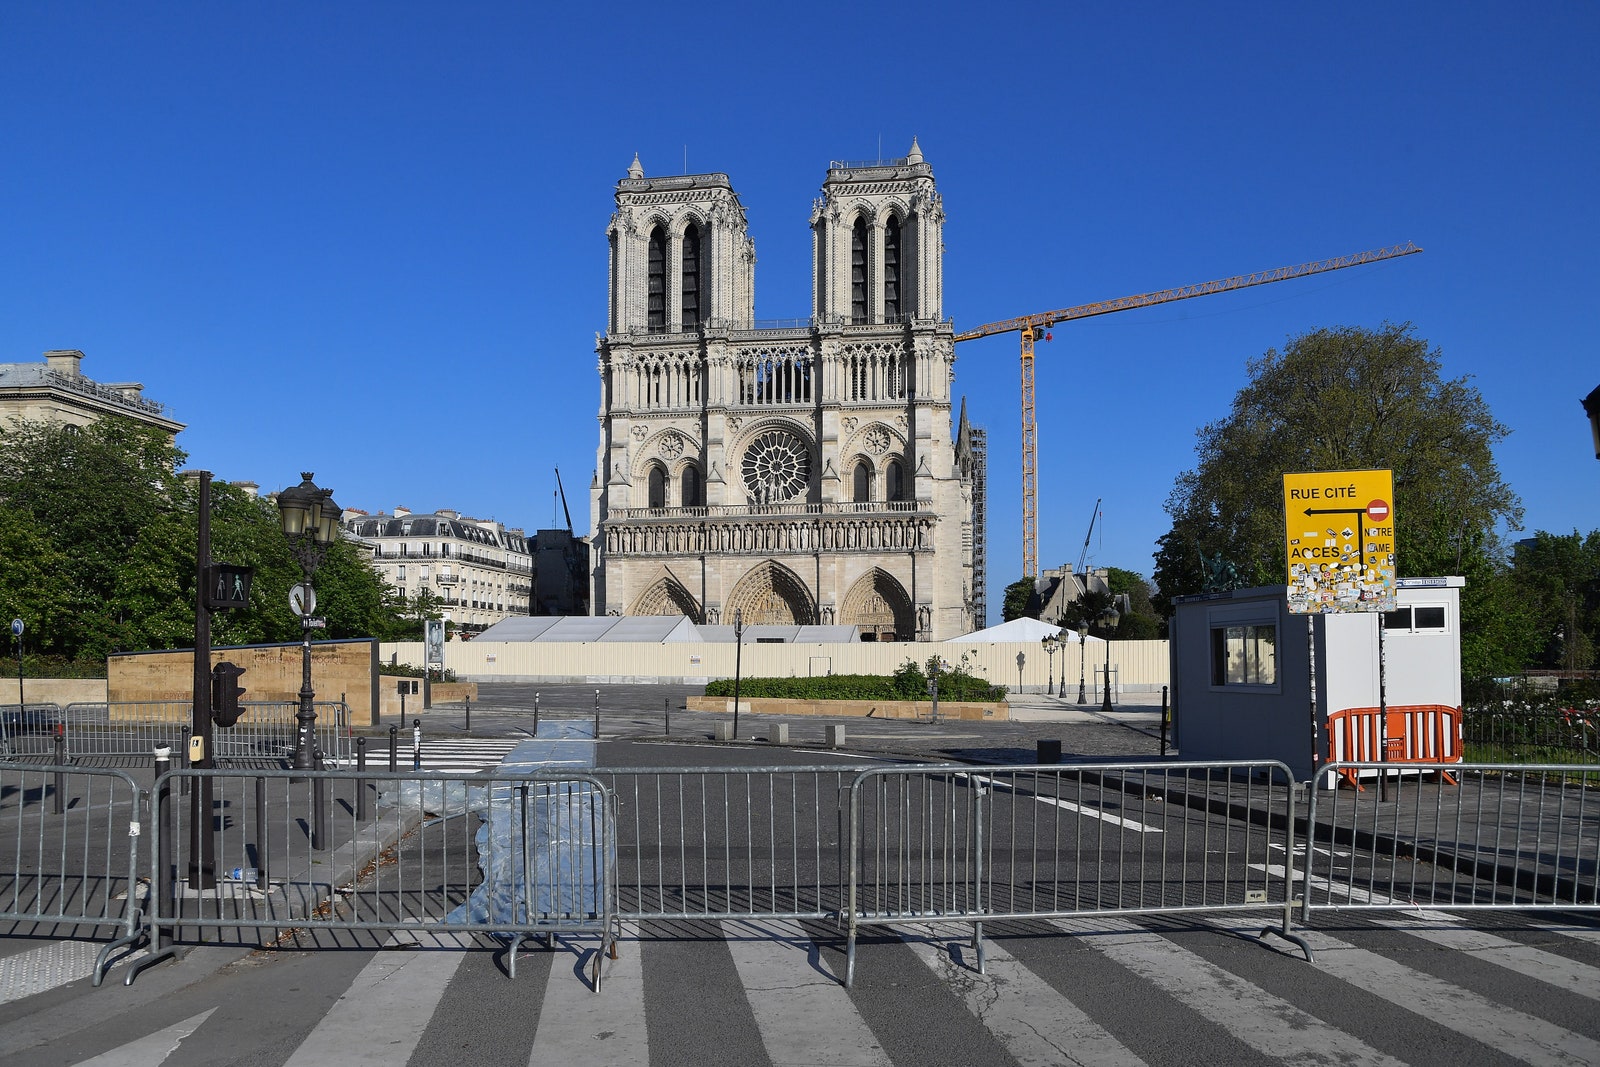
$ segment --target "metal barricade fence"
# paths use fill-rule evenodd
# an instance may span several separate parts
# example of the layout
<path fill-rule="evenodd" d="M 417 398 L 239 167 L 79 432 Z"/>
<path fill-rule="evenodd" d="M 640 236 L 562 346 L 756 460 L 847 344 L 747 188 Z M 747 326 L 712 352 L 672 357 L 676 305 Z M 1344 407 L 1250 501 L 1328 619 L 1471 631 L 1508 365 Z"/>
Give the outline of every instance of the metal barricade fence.
<path fill-rule="evenodd" d="M 56 752 L 54 736 L 63 711 L 58 704 L 44 702 L 29 702 L 25 704 L 0 704 L 0 759 L 21 760 L 44 758 L 47 762 L 53 760 Z"/>
<path fill-rule="evenodd" d="M 838 915 L 843 903 L 844 872 L 842 851 L 845 790 L 859 769 L 832 765 L 746 768 L 609 768 L 593 772 L 607 785 L 617 804 L 619 916 L 628 920 L 827 918 Z"/>
<path fill-rule="evenodd" d="M 1365 787 L 1312 791 L 1302 918 L 1318 910 L 1369 909 L 1600 909 L 1600 770 L 1572 764 L 1451 764 L 1448 777 L 1427 767 L 1396 770 L 1393 764 L 1365 762 L 1326 764 L 1318 781 L 1365 780 Z M 1376 787 L 1379 772 L 1388 775 L 1381 790 Z"/>
<path fill-rule="evenodd" d="M 858 773 L 849 789 L 846 986 L 852 983 L 858 931 L 862 926 L 953 921 L 972 924 L 979 971 L 984 969 L 982 935 L 984 922 L 1090 916 L 1264 910 L 1278 916 L 1277 932 L 1310 955 L 1308 944 L 1292 931 L 1295 785 L 1288 767 L 1276 762 L 1144 763 L 983 768 L 944 766 L 874 768 Z"/>
<path fill-rule="evenodd" d="M 146 759 L 155 747 L 169 747 L 176 753 L 185 753 L 192 726 L 192 704 L 188 701 L 153 701 L 145 702 L 72 703 L 61 709 L 57 721 L 65 737 L 67 758 L 76 762 L 88 759 Z M 280 760 L 295 748 L 297 732 L 297 702 L 247 702 L 236 726 L 213 730 L 213 757 L 220 760 Z M 315 702 L 317 744 L 326 759 L 341 765 L 350 759 L 351 745 L 348 710 L 343 701 Z M 42 752 L 48 738 L 41 737 L 31 748 Z"/>
<path fill-rule="evenodd" d="M 583 932 L 601 937 L 601 950 L 611 950 L 615 925 L 613 806 L 604 786 L 591 775 L 559 772 L 535 774 L 183 769 L 161 775 L 151 792 L 156 813 L 149 837 L 154 886 L 147 922 L 157 933 L 156 960 L 171 953 L 167 935 L 174 929 L 233 931 L 255 943 L 268 931 L 430 931 L 436 933 L 495 933 L 514 940 L 508 960 L 514 975 L 515 943 L 526 937 Z M 194 820 L 195 812 L 218 811 L 209 840 Z"/>
<path fill-rule="evenodd" d="M 139 872 L 143 801 L 139 786 L 123 771 L 64 766 L 0 764 L 0 920 L 14 924 L 7 931 L 13 935 L 41 935 L 55 938 L 94 937 L 107 927 L 119 929 L 121 934 L 101 949 L 92 975 L 95 986 L 101 983 L 110 953 L 139 939 L 142 905 Z"/>

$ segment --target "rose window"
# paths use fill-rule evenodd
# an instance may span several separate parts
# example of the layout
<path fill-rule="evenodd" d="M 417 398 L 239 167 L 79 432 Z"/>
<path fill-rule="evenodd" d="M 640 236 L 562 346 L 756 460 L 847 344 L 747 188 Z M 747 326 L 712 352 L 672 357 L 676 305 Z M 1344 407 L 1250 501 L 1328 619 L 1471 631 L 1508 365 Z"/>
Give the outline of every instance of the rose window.
<path fill-rule="evenodd" d="M 773 429 L 761 432 L 745 451 L 742 466 L 744 483 L 751 500 L 760 504 L 783 502 L 803 494 L 807 488 L 809 473 L 809 455 L 807 445 L 790 431 Z"/>
<path fill-rule="evenodd" d="M 659 443 L 660 454 L 669 459 L 675 458 L 683 452 L 685 443 L 683 437 L 677 433 L 670 431 L 663 435 Z"/>
<path fill-rule="evenodd" d="M 876 455 L 881 455 L 889 448 L 891 441 L 888 430 L 880 426 L 874 426 L 868 430 L 865 436 L 865 442 L 869 450 Z"/>

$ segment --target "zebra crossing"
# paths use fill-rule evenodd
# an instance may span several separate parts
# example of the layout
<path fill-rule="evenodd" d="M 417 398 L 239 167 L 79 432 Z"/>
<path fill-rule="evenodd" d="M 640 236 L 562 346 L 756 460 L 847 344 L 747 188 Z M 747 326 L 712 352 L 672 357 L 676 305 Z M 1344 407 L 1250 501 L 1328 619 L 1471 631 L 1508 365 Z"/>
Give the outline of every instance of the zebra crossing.
<path fill-rule="evenodd" d="M 477 738 L 450 736 L 425 737 L 420 742 L 420 765 L 422 770 L 458 773 L 469 773 L 497 766 L 510 751 L 527 737 L 487 737 Z M 409 736 L 401 734 L 396 755 L 397 770 L 408 771 L 413 769 L 418 748 Z M 377 769 L 387 769 L 388 751 L 386 745 L 374 751 L 367 751 L 367 767 Z"/>
<path fill-rule="evenodd" d="M 844 963 L 834 931 L 789 920 L 702 922 L 692 942 L 627 926 L 598 994 L 582 978 L 596 940 L 561 941 L 553 952 L 529 945 L 514 981 L 483 962 L 489 955 L 463 935 L 398 935 L 325 993 L 325 1012 L 293 1042 L 258 1048 L 204 996 L 228 997 L 228 980 L 197 984 L 166 1011 L 131 1014 L 121 1042 L 67 1062 L 87 1066 L 210 1062 L 216 1047 L 236 1048 L 249 1062 L 303 1067 L 331 1063 L 425 1064 L 462 1035 L 461 1006 L 491 995 L 534 1019 L 524 1032 L 489 1017 L 465 1023 L 494 1062 L 582 1065 L 673 1063 L 690 1047 L 701 1063 L 759 1063 L 758 1048 L 771 1064 L 890 1067 L 935 1063 L 1160 1065 L 1240 1061 L 1377 1065 L 1495 1060 L 1543 1064 L 1600 1063 L 1600 935 L 1585 921 L 1492 922 L 1476 929 L 1456 916 L 1417 912 L 1308 931 L 1318 962 L 1258 941 L 1259 916 L 1211 916 L 1183 924 L 1107 916 L 1029 924 L 986 945 L 987 974 L 975 972 L 967 927 L 891 926 L 861 952 L 870 963 L 849 991 L 837 981 Z M 248 964 L 281 971 L 275 985 L 304 984 L 290 958 Z M 685 988 L 704 993 L 703 1010 L 683 1012 Z"/>

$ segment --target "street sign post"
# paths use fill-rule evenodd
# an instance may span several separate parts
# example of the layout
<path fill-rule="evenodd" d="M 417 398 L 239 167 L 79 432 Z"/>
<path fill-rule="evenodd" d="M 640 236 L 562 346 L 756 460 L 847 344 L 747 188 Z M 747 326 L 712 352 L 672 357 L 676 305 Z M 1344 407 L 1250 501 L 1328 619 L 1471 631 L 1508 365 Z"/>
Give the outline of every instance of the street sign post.
<path fill-rule="evenodd" d="M 1283 475 L 1289 612 L 1299 614 L 1393 611 L 1395 607 L 1396 582 L 1395 526 L 1392 471 L 1368 470 L 1287 474 Z"/>

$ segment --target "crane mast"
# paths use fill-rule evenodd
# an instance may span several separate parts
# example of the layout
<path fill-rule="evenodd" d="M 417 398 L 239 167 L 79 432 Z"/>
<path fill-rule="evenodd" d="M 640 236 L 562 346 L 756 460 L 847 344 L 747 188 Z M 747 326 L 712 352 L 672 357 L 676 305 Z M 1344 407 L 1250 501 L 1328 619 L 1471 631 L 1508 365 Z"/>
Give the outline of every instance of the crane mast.
<path fill-rule="evenodd" d="M 1037 463 L 1034 362 L 1035 344 L 1050 326 L 1063 322 L 1283 281 L 1414 254 L 1423 250 L 1410 242 L 1400 245 L 1163 290 L 1021 316 L 983 325 L 955 335 L 956 342 L 1013 332 L 1020 334 L 1022 426 L 1022 467 L 1023 571 L 1025 577 L 1038 577 L 1037 526 Z"/>

